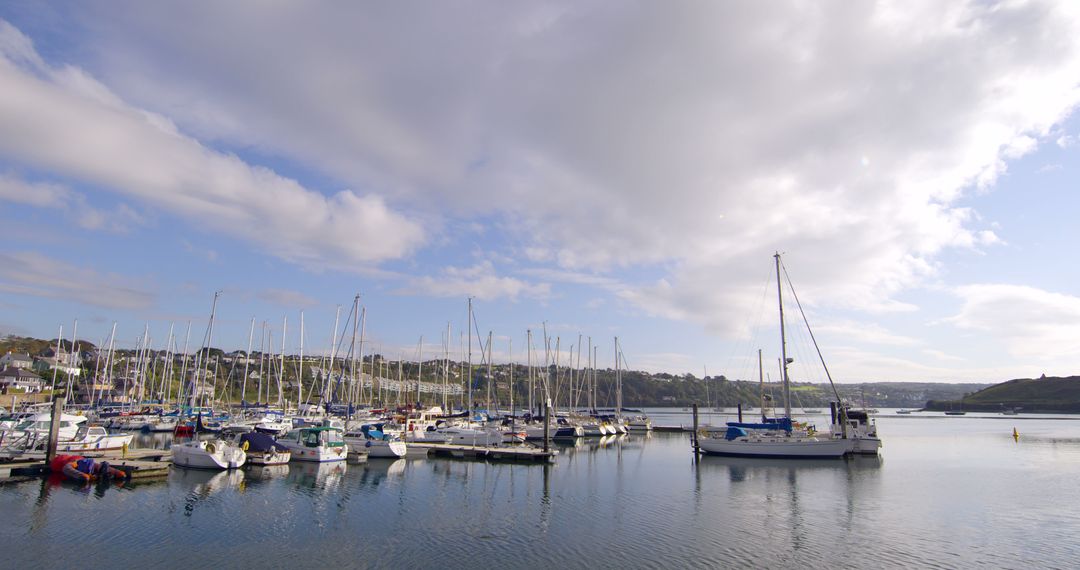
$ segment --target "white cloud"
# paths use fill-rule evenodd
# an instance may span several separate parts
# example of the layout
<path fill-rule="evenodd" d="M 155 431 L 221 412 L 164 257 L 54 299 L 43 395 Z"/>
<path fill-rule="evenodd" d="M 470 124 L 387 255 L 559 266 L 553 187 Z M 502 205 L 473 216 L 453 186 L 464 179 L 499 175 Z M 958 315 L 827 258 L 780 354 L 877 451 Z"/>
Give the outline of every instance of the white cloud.
<path fill-rule="evenodd" d="M 671 269 L 664 281 L 624 296 L 659 314 L 703 322 L 713 330 L 727 330 L 773 250 L 785 250 L 799 263 L 807 298 L 872 311 L 912 310 L 892 297 L 938 272 L 935 258 L 945 247 L 984 248 L 999 240 L 972 212 L 954 205 L 968 188 L 989 188 L 1011 160 L 1030 151 L 1079 101 L 1080 31 L 1074 5 L 1041 2 L 944 4 L 926 0 L 895 9 L 892 4 L 721 3 L 633 6 L 552 2 L 471 10 L 447 6 L 417 10 L 396 6 L 328 12 L 235 4 L 213 8 L 135 4 L 110 18 L 96 64 L 124 96 L 168 114 L 193 133 L 298 159 L 361 187 L 378 189 L 438 217 L 504 217 L 523 242 L 526 259 L 577 271 L 660 264 Z"/>
<path fill-rule="evenodd" d="M 412 279 L 407 288 L 400 292 L 408 294 L 425 294 L 438 297 L 474 297 L 481 300 L 491 300 L 502 298 L 516 299 L 522 297 L 541 299 L 547 298 L 551 292 L 550 283 L 531 283 L 510 277 L 498 276 L 493 265 L 488 260 L 467 268 L 445 267 L 439 276 L 428 276 Z"/>
<path fill-rule="evenodd" d="M 137 287 L 138 280 L 131 277 L 112 274 L 103 274 L 92 268 L 82 267 L 48 257 L 36 252 L 0 253 L 0 290 L 8 293 L 74 301 L 90 305 L 112 309 L 145 309 L 153 304 L 156 295 L 146 287 Z"/>
<path fill-rule="evenodd" d="M 90 206 L 85 196 L 59 184 L 40 182 L 29 182 L 11 173 L 0 173 L 0 200 L 4 200 L 36 207 L 59 210 L 81 228 L 92 230 L 102 230 L 118 233 L 124 233 L 130 230 L 132 226 L 144 224 L 143 217 L 129 206 L 122 203 L 109 212 Z"/>
<path fill-rule="evenodd" d="M 824 323 L 814 327 L 815 332 L 831 334 L 837 337 L 846 338 L 856 341 L 891 346 L 914 346 L 922 343 L 919 339 L 893 333 L 878 324 L 852 321 L 843 321 L 841 322 Z"/>
<path fill-rule="evenodd" d="M 327 197 L 262 167 L 249 165 L 237 157 L 217 152 L 180 133 L 168 118 L 129 105 L 84 71 L 73 67 L 48 67 L 26 46 L 30 43 L 11 25 L 0 21 L 0 60 L 0 155 L 109 189 L 180 216 L 197 225 L 249 241 L 274 256 L 314 267 L 348 267 L 405 256 L 425 239 L 421 226 L 391 210 L 380 196 L 342 191 Z M 92 217 L 85 224 L 99 223 Z"/>
<path fill-rule="evenodd" d="M 1007 352 L 1015 357 L 1042 362 L 1068 361 L 1080 355 L 1080 297 L 1041 290 L 1033 287 L 999 284 L 978 284 L 961 287 L 955 292 L 964 300 L 959 313 L 945 321 L 961 329 L 980 332 L 1000 341 Z"/>
<path fill-rule="evenodd" d="M 472 235 L 491 239 L 492 220 L 509 233 L 523 260 L 572 275 L 617 275 L 617 294 L 651 313 L 701 323 L 712 331 L 733 334 L 767 285 L 771 252 L 783 251 L 805 303 L 883 313 L 915 310 L 897 294 L 938 275 L 939 254 L 950 247 L 977 250 L 1003 243 L 994 226 L 960 201 L 969 192 L 988 191 L 1009 162 L 1059 135 L 1053 128 L 1080 102 L 1080 23 L 1071 3 L 926 2 L 835 4 L 807 3 L 592 4 L 551 2 L 491 7 L 367 5 L 328 11 L 235 2 L 214 6 L 133 2 L 113 12 L 74 9 L 72 38 L 92 46 L 85 67 L 110 88 L 70 69 L 37 79 L 111 119 L 94 131 L 108 143 L 117 131 L 151 131 L 154 154 L 175 154 L 161 181 L 160 162 L 124 175 L 157 192 L 145 200 L 180 212 L 294 260 L 386 259 L 414 252 L 424 237 L 418 225 L 390 211 L 378 194 L 420 219 L 452 218 L 451 228 L 476 227 Z M 372 204 L 355 205 L 385 222 L 357 237 L 352 232 L 368 226 L 330 215 L 343 205 L 179 135 L 171 122 L 206 141 L 286 158 L 371 193 Z M 438 295 L 528 294 L 529 285 L 481 265 L 483 275 L 447 274 L 419 279 L 414 288 Z M 5 51 L 19 70 L 44 66 L 24 38 L 7 35 Z M 91 151 L 88 162 L 69 166 L 106 182 L 115 177 Z M 264 184 L 284 197 L 267 200 L 249 189 Z M 623 278 L 644 265 L 652 282 Z M 248 203 L 279 209 L 245 215 Z M 59 160 L 22 150 L 25 161 Z M 14 87 L 38 84 L 16 73 Z"/>

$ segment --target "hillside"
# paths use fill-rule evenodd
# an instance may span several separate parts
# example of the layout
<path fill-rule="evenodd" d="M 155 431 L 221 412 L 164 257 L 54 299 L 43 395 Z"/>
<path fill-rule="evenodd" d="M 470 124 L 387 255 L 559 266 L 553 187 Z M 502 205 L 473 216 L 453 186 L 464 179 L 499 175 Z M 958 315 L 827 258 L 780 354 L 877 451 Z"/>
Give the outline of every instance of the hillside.
<path fill-rule="evenodd" d="M 28 337 L 8 336 L 0 339 L 0 355 L 10 352 L 28 354 L 32 356 L 37 356 L 50 349 L 55 349 L 57 342 L 55 338 L 51 340 L 45 340 Z M 79 346 L 80 350 L 91 350 L 95 348 L 94 344 L 85 340 L 80 339 L 76 341 Z M 61 347 L 65 350 L 71 350 L 71 344 L 70 340 L 60 340 Z"/>
<path fill-rule="evenodd" d="M 1028 412 L 1080 412 L 1080 376 L 1060 377 L 1044 377 L 1037 379 L 1016 379 L 991 386 L 957 400 L 944 400 L 928 402 L 927 409 L 943 410 L 961 406 L 965 411 L 997 411 L 1010 408 L 1018 408 Z"/>

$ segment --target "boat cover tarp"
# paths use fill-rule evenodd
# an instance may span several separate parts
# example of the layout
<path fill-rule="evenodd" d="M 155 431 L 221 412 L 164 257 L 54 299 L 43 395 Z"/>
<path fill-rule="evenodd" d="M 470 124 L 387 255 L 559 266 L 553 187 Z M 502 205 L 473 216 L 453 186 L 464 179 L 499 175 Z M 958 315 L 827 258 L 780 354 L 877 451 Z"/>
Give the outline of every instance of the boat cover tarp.
<path fill-rule="evenodd" d="M 790 432 L 793 428 L 791 418 L 776 418 L 776 420 L 762 423 L 727 422 L 727 426 L 747 429 L 764 430 L 782 430 Z"/>
<path fill-rule="evenodd" d="M 727 429 L 725 436 L 725 439 L 729 440 L 733 440 L 739 437 L 743 437 L 748 435 L 745 429 L 740 427 L 730 426 Z"/>
<path fill-rule="evenodd" d="M 276 442 L 270 435 L 259 432 L 249 432 L 241 435 L 238 443 L 242 446 L 245 442 L 248 443 L 248 452 L 263 452 L 270 451 L 271 449 L 279 451 L 287 451 L 288 448 Z"/>

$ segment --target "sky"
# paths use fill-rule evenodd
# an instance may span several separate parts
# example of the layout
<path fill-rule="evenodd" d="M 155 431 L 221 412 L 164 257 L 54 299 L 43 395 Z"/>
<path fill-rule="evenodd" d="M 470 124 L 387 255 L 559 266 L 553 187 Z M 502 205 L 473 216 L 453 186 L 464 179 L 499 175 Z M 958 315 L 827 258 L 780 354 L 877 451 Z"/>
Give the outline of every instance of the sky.
<path fill-rule="evenodd" d="M 1080 209 L 1080 6 L 1073 2 L 453 2 L 292 3 L 288 2 L 13 2 L 0 3 L 0 332 L 44 338 L 73 335 L 101 345 L 116 322 L 116 347 L 133 348 L 145 334 L 154 349 L 203 342 L 215 291 L 220 291 L 212 344 L 226 349 L 267 348 L 324 355 L 343 333 L 356 294 L 365 311 L 365 349 L 396 358 L 466 357 L 469 297 L 474 307 L 473 360 L 491 331 L 493 360 L 527 362 L 527 330 L 533 333 L 534 361 L 543 358 L 545 331 L 563 359 L 594 346 L 599 367 L 613 367 L 615 336 L 630 369 L 756 379 L 758 349 L 773 363 L 779 352 L 773 253 L 778 253 L 836 382 L 891 381 L 999 382 L 1013 378 L 1080 374 L 1080 226 L 1074 220 Z M 786 292 L 792 353 L 799 365 L 817 360 L 790 294 Z M 814 372 L 795 369 L 793 380 L 819 381 Z"/>

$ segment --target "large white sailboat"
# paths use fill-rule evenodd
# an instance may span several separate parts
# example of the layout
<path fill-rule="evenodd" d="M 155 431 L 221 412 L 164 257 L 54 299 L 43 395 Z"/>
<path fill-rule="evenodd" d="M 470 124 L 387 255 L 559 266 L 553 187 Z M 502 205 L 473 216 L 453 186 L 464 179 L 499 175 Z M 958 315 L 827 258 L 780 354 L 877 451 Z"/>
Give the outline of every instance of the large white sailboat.
<path fill-rule="evenodd" d="M 784 317 L 780 253 L 775 254 L 780 322 L 783 381 L 785 397 L 785 416 L 758 424 L 730 422 L 724 432 L 706 432 L 695 435 L 699 452 L 712 455 L 770 458 L 840 458 L 851 451 L 851 443 L 846 437 L 846 429 L 842 437 L 821 437 L 804 430 L 795 430 L 791 418 L 790 400 L 787 396 L 790 392 L 788 365 L 794 360 L 787 357 Z"/>

